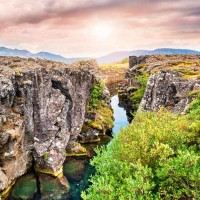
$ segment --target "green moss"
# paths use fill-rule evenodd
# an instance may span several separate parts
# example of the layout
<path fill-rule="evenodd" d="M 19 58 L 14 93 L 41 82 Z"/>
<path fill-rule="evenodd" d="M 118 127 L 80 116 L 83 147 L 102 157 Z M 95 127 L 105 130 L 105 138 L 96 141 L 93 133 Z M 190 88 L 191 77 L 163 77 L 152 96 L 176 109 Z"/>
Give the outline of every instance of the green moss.
<path fill-rule="evenodd" d="M 35 167 L 35 171 L 39 173 L 47 174 L 51 175 L 55 177 L 62 177 L 63 175 L 63 168 L 62 167 L 56 171 L 50 170 L 52 169 L 42 168 L 36 165 Z"/>
<path fill-rule="evenodd" d="M 189 91 L 188 97 L 197 98 L 200 94 L 200 90 L 194 90 L 190 92 Z"/>
<path fill-rule="evenodd" d="M 188 116 L 191 121 L 190 128 L 194 131 L 198 133 L 199 133 L 196 138 L 195 144 L 200 145 L 200 136 L 199 138 L 200 132 L 200 93 L 199 91 L 196 95 L 196 97 L 191 103 L 189 106 L 188 111 L 187 109 L 187 114 Z"/>
<path fill-rule="evenodd" d="M 86 123 L 86 125 L 85 130 L 86 128 L 87 127 L 92 128 L 104 131 L 104 130 L 109 129 L 111 129 L 113 126 L 113 114 L 111 108 L 104 104 L 101 104 L 95 111 L 96 115 L 96 119 L 95 120 L 91 120 Z"/>
<path fill-rule="evenodd" d="M 13 185 L 16 183 L 14 181 L 12 184 L 8 186 L 5 190 L 0 192 L 0 200 L 1 200 L 2 197 L 3 200 L 8 198 L 9 195 Z"/>
<path fill-rule="evenodd" d="M 48 160 L 49 156 L 49 152 L 45 152 L 43 156 L 46 162 Z"/>

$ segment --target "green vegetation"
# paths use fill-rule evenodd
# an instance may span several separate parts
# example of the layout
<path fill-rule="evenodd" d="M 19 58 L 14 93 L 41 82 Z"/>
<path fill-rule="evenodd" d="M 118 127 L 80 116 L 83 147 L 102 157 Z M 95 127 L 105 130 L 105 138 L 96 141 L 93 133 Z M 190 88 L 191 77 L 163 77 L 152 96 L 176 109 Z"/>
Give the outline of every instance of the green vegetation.
<path fill-rule="evenodd" d="M 37 191 L 37 185 L 35 177 L 32 175 L 27 175 L 22 177 L 16 182 L 15 186 L 14 186 L 11 194 L 12 198 L 17 199 L 32 199 L 34 195 Z"/>
<path fill-rule="evenodd" d="M 197 129 L 199 124 L 200 99 L 198 98 L 192 102 L 187 115 L 183 116 L 170 113 L 162 108 L 159 112 L 142 112 L 137 114 L 132 124 L 123 130 L 117 137 L 113 139 L 112 143 L 106 147 L 97 150 L 97 156 L 92 160 L 92 164 L 96 169 L 96 173 L 91 179 L 92 184 L 88 190 L 82 193 L 83 200 L 114 200 L 118 199 L 123 200 L 157 200 L 162 199 L 166 200 L 175 199 L 200 199 L 200 154 L 199 150 L 200 140 L 199 129 Z"/>
<path fill-rule="evenodd" d="M 189 108 L 188 111 L 188 115 L 193 119 L 195 119 L 200 120 L 200 93 L 195 100 L 191 103 Z"/>
<path fill-rule="evenodd" d="M 90 94 L 90 98 L 89 107 L 93 108 L 97 108 L 100 104 L 102 100 L 103 91 L 105 86 L 104 85 L 102 82 L 99 82 L 93 86 L 90 92 L 91 92 Z"/>
<path fill-rule="evenodd" d="M 188 110 L 188 114 L 187 114 L 188 116 L 191 120 L 192 121 L 190 127 L 192 129 L 197 133 L 199 134 L 197 135 L 196 139 L 200 144 L 200 136 L 199 138 L 200 134 L 200 93 L 199 91 L 199 95 L 197 95 L 196 99 L 192 102 Z"/>
<path fill-rule="evenodd" d="M 48 161 L 49 157 L 49 152 L 45 152 L 43 156 L 45 161 Z"/>
<path fill-rule="evenodd" d="M 83 132 L 86 132 L 92 128 L 93 129 L 97 129 L 101 131 L 104 134 L 107 129 L 111 129 L 113 125 L 113 114 L 111 108 L 107 104 L 103 98 L 103 93 L 105 86 L 103 82 L 99 82 L 93 86 L 91 90 L 90 99 L 88 109 L 88 113 L 93 114 L 95 115 L 94 119 L 91 119 L 87 121 L 84 125 L 82 129 Z"/>
<path fill-rule="evenodd" d="M 97 114 L 98 112 L 98 114 L 95 120 L 91 120 L 86 124 L 90 125 L 88 126 L 99 130 L 103 130 L 112 128 L 113 122 L 112 114 L 112 110 L 107 106 L 105 105 L 101 105 L 101 107 L 100 105 L 96 111 Z"/>
<path fill-rule="evenodd" d="M 133 109 L 136 112 L 138 108 L 144 94 L 146 87 L 149 76 L 146 74 L 141 74 L 143 75 L 139 75 L 136 79 L 140 86 L 138 90 L 137 90 L 131 94 L 131 98 Z M 132 113 L 134 117 L 135 114 L 136 113 Z"/>

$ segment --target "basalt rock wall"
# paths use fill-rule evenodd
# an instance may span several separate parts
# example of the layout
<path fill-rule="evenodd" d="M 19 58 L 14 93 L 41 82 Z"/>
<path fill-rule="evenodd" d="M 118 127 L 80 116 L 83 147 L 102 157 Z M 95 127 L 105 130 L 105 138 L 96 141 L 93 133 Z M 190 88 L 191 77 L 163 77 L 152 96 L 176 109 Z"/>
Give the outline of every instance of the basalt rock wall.
<path fill-rule="evenodd" d="M 196 79 L 190 80 L 188 80 L 181 78 L 179 74 L 173 72 L 167 71 L 163 71 L 161 72 L 150 76 L 149 80 L 147 84 L 146 90 L 143 97 L 139 107 L 139 110 L 153 111 L 157 111 L 162 107 L 164 107 L 173 112 L 178 113 L 185 113 L 192 98 L 191 94 L 196 91 L 200 91 L 200 80 Z"/>
<path fill-rule="evenodd" d="M 146 90 L 140 104 L 139 109 L 155 111 L 162 107 L 166 107 L 170 110 L 179 113 L 185 112 L 189 103 L 192 99 L 190 94 L 195 91 L 199 91 L 200 73 L 200 56 L 196 55 L 153 55 L 149 56 L 139 56 L 141 57 L 131 56 L 129 58 L 129 68 L 126 74 L 126 84 L 121 87 L 119 91 L 119 95 L 120 103 L 126 110 L 130 120 L 131 121 L 133 117 L 132 113 L 137 112 L 138 106 L 135 106 L 133 100 L 135 94 L 138 95 L 137 90 L 141 89 L 141 85 L 138 80 L 138 77 L 143 76 L 149 77 L 149 81 L 148 81 L 146 86 Z"/>
<path fill-rule="evenodd" d="M 53 174 L 62 173 L 62 165 L 66 157 L 65 150 L 70 141 L 76 140 L 80 132 L 85 119 L 86 107 L 90 94 L 90 90 L 93 85 L 97 81 L 94 73 L 96 65 L 94 62 L 87 62 L 71 65 L 41 60 L 14 58 L 4 57 L 0 57 L 0 192 L 6 189 L 12 184 L 15 179 L 25 173 L 32 163 L 35 162 L 35 169 L 39 171 Z"/>

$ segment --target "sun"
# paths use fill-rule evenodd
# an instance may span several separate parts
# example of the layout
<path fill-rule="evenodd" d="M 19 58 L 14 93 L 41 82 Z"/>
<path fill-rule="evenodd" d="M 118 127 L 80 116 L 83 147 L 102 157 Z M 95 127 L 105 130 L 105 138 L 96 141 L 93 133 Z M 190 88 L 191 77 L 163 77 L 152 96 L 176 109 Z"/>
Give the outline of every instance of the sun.
<path fill-rule="evenodd" d="M 100 23 L 96 23 L 91 27 L 92 29 L 92 33 L 95 38 L 99 40 L 105 40 L 110 38 L 112 34 L 113 30 L 111 25 L 106 23 L 100 22 L 102 23 L 98 22 Z"/>

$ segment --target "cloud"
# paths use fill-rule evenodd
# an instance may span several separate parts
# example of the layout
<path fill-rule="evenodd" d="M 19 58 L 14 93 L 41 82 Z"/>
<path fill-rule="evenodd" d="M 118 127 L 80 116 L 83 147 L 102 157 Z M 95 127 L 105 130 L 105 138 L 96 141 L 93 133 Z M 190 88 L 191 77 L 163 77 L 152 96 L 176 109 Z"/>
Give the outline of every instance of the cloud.
<path fill-rule="evenodd" d="M 146 48 L 155 48 L 169 45 L 178 47 L 184 44 L 184 47 L 187 47 L 186 42 L 190 46 L 194 45 L 194 48 L 200 48 L 198 45 L 199 40 L 200 14 L 200 1 L 176 0 L 92 0 L 45 0 L 41 1 L 27 0 L 1 0 L 0 13 L 0 39 L 3 44 L 10 46 L 25 48 L 37 51 L 44 50 L 48 50 L 67 55 L 89 55 L 93 54 L 95 55 L 104 54 L 110 51 L 125 49 Z M 104 22 L 109 23 L 113 30 L 112 37 L 107 40 L 99 42 L 91 33 L 93 24 L 98 24 Z"/>

